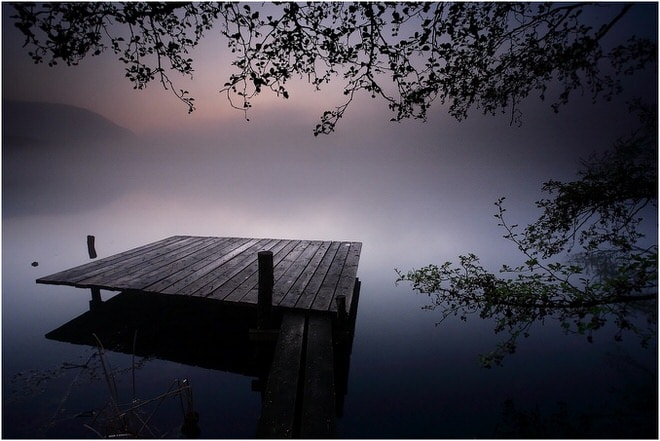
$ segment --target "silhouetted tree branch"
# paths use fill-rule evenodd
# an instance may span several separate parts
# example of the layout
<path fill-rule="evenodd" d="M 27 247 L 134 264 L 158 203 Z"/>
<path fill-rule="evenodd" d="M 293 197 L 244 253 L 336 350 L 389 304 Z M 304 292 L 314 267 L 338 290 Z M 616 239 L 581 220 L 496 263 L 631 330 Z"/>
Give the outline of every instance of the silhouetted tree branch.
<path fill-rule="evenodd" d="M 657 114 L 641 106 L 642 127 L 628 138 L 618 141 L 612 150 L 585 161 L 577 181 L 565 183 L 550 180 L 542 189 L 553 197 L 536 202 L 542 213 L 538 220 L 521 231 L 505 219 L 504 197 L 498 200 L 496 217 L 505 232 L 504 238 L 514 243 L 526 261 L 517 267 L 503 266 L 498 276 L 483 268 L 474 253 L 459 257 L 459 265 L 447 262 L 440 266 L 432 265 L 405 273 L 397 270 L 399 282 L 411 282 L 413 289 L 431 296 L 431 302 L 426 309 L 440 309 L 443 320 L 450 316 L 458 316 L 463 320 L 475 312 L 482 318 L 495 320 L 495 333 L 504 332 L 509 335 L 495 350 L 480 359 L 485 366 L 499 365 L 506 354 L 514 353 L 519 336 L 528 336 L 531 325 L 551 317 L 559 320 L 566 331 L 585 334 L 590 342 L 594 332 L 611 320 L 617 328 L 615 339 L 620 340 L 625 330 L 639 334 L 644 345 L 654 333 L 657 320 L 654 307 L 648 308 L 639 305 L 651 301 L 657 306 L 657 243 L 641 245 L 644 235 L 640 228 L 644 215 L 657 214 Z M 644 308 L 648 326 L 638 326 L 630 317 Z"/>
<path fill-rule="evenodd" d="M 519 103 L 533 93 L 544 99 L 551 90 L 558 91 L 550 101 L 556 112 L 576 92 L 590 94 L 593 99 L 608 98 L 619 92 L 622 78 L 656 62 L 656 43 L 635 35 L 608 48 L 601 42 L 634 6 L 630 4 L 546 3 L 427 3 L 356 3 L 334 2 L 265 4 L 215 3 L 117 3 L 91 2 L 87 3 L 16 3 L 14 17 L 35 62 L 76 64 L 89 55 L 98 55 L 109 50 L 126 66 L 126 76 L 138 90 L 155 80 L 174 93 L 193 112 L 194 100 L 186 90 L 176 89 L 170 72 L 193 76 L 193 60 L 187 54 L 212 31 L 225 40 L 231 52 L 235 69 L 222 88 L 233 107 L 248 112 L 253 98 L 266 90 L 288 99 L 287 82 L 296 77 L 306 79 L 316 90 L 333 80 L 343 81 L 346 100 L 323 114 L 314 134 L 331 133 L 358 92 L 385 100 L 396 121 L 408 118 L 425 119 L 433 101 L 448 105 L 450 115 L 463 120 L 473 108 L 487 114 L 509 112 L 513 121 L 520 120 Z M 599 20 L 588 14 L 597 9 Z"/>

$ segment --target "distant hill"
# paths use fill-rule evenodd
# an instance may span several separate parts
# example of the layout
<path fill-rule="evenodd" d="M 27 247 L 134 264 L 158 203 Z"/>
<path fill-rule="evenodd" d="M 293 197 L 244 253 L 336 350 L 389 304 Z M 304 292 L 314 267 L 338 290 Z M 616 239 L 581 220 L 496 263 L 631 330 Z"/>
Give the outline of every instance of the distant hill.
<path fill-rule="evenodd" d="M 107 141 L 111 140 L 120 141 L 127 141 L 136 137 L 131 131 L 116 124 L 100 115 L 88 110 L 70 105 L 38 102 L 2 101 L 2 128 L 3 144 L 19 145 L 39 143 L 52 143 L 88 141 Z"/>
<path fill-rule="evenodd" d="M 71 212 L 101 206 L 115 199 L 130 189 L 136 159 L 139 154 L 138 137 L 128 130 L 97 114 L 88 110 L 68 105 L 32 102 L 2 101 L 2 214 L 4 218 L 29 214 Z"/>

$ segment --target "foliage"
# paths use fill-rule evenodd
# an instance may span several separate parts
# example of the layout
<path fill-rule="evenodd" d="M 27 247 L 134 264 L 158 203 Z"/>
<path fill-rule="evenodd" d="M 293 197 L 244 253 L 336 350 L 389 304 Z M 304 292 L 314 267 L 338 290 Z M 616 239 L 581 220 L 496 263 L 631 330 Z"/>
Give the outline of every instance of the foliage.
<path fill-rule="evenodd" d="M 656 44 L 651 40 L 635 36 L 607 48 L 603 43 L 624 16 L 635 6 L 631 3 L 619 4 L 492 2 L 424 3 L 337 2 L 283 3 L 262 5 L 231 3 L 86 2 L 82 3 L 16 3 L 14 17 L 35 62 L 78 64 L 83 58 L 110 50 L 126 67 L 126 76 L 138 90 L 156 79 L 194 111 L 194 98 L 185 90 L 177 89 L 170 77 L 171 71 L 192 77 L 194 69 L 190 52 L 212 29 L 225 39 L 234 58 L 231 63 L 235 69 L 222 88 L 233 106 L 247 113 L 253 98 L 266 90 L 288 99 L 287 82 L 295 77 L 306 79 L 316 90 L 338 77 L 343 83 L 344 103 L 324 112 L 314 134 L 331 133 L 358 92 L 385 100 L 396 121 L 408 118 L 425 119 L 433 101 L 449 105 L 450 115 L 462 120 L 473 107 L 485 113 L 510 112 L 512 121 L 520 119 L 518 107 L 523 98 L 535 93 L 543 100 L 551 90 L 557 91 L 551 104 L 555 111 L 575 92 L 588 93 L 594 98 L 608 98 L 620 91 L 622 78 L 656 62 Z"/>
<path fill-rule="evenodd" d="M 550 180 L 542 189 L 553 197 L 536 202 L 542 213 L 538 220 L 521 231 L 505 219 L 504 197 L 498 200 L 496 217 L 505 232 L 504 237 L 515 244 L 526 262 L 514 268 L 504 264 L 500 272 L 506 276 L 498 276 L 484 269 L 475 254 L 460 256 L 458 265 L 448 262 L 403 273 L 397 270 L 399 276 L 397 282 L 410 281 L 414 290 L 434 296 L 428 309 L 441 309 L 443 319 L 457 315 L 464 321 L 469 314 L 478 313 L 480 317 L 495 320 L 495 333 L 507 332 L 509 337 L 492 352 L 481 357 L 485 366 L 499 365 L 506 354 L 515 352 L 518 336 L 528 337 L 532 324 L 551 317 L 558 320 L 566 331 L 584 334 L 592 342 L 594 330 L 601 329 L 611 318 L 617 328 L 615 339 L 621 341 L 624 330 L 639 334 L 644 345 L 653 332 L 656 319 L 654 308 L 648 310 L 648 328 L 636 325 L 630 316 L 640 310 L 640 301 L 657 300 L 657 243 L 642 246 L 644 235 L 640 227 L 645 209 L 657 209 L 657 134 L 656 117 L 646 115 L 643 128 L 626 139 L 620 140 L 611 151 L 586 161 L 577 181 L 565 183 Z"/>

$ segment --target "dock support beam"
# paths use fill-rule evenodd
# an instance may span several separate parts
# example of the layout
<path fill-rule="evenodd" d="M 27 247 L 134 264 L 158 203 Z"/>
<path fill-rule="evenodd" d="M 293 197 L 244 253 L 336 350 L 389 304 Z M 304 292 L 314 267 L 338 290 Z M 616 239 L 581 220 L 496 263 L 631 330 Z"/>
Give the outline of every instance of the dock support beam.
<path fill-rule="evenodd" d="M 260 251 L 258 254 L 258 294 L 257 317 L 257 323 L 258 329 L 267 329 L 271 327 L 272 323 L 272 298 L 274 281 L 273 260 L 273 255 L 272 251 Z"/>
<path fill-rule="evenodd" d="M 91 297 L 92 297 L 89 303 L 90 307 L 90 311 L 98 310 L 101 306 L 103 304 L 100 292 L 100 289 L 92 286 L 91 291 Z"/>

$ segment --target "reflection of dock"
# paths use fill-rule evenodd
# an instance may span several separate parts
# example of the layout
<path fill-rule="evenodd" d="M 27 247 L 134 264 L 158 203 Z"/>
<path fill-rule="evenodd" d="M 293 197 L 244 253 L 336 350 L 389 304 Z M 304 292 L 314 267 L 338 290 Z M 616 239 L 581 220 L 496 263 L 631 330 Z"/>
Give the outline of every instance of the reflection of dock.
<path fill-rule="evenodd" d="M 334 435 L 336 416 L 341 415 L 359 296 L 359 282 L 356 277 L 361 244 L 357 242 L 343 242 L 175 236 L 39 279 L 37 283 L 62 284 L 92 289 L 92 310 L 48 334 L 48 338 L 83 344 L 94 344 L 92 333 L 96 334 L 106 346 L 124 352 L 155 356 L 173 361 L 257 377 L 254 385 L 262 391 L 262 414 L 257 434 L 266 437 L 325 437 Z M 104 303 L 100 298 L 100 289 L 124 291 Z M 134 347 L 133 339 L 136 332 L 138 345 Z"/>

